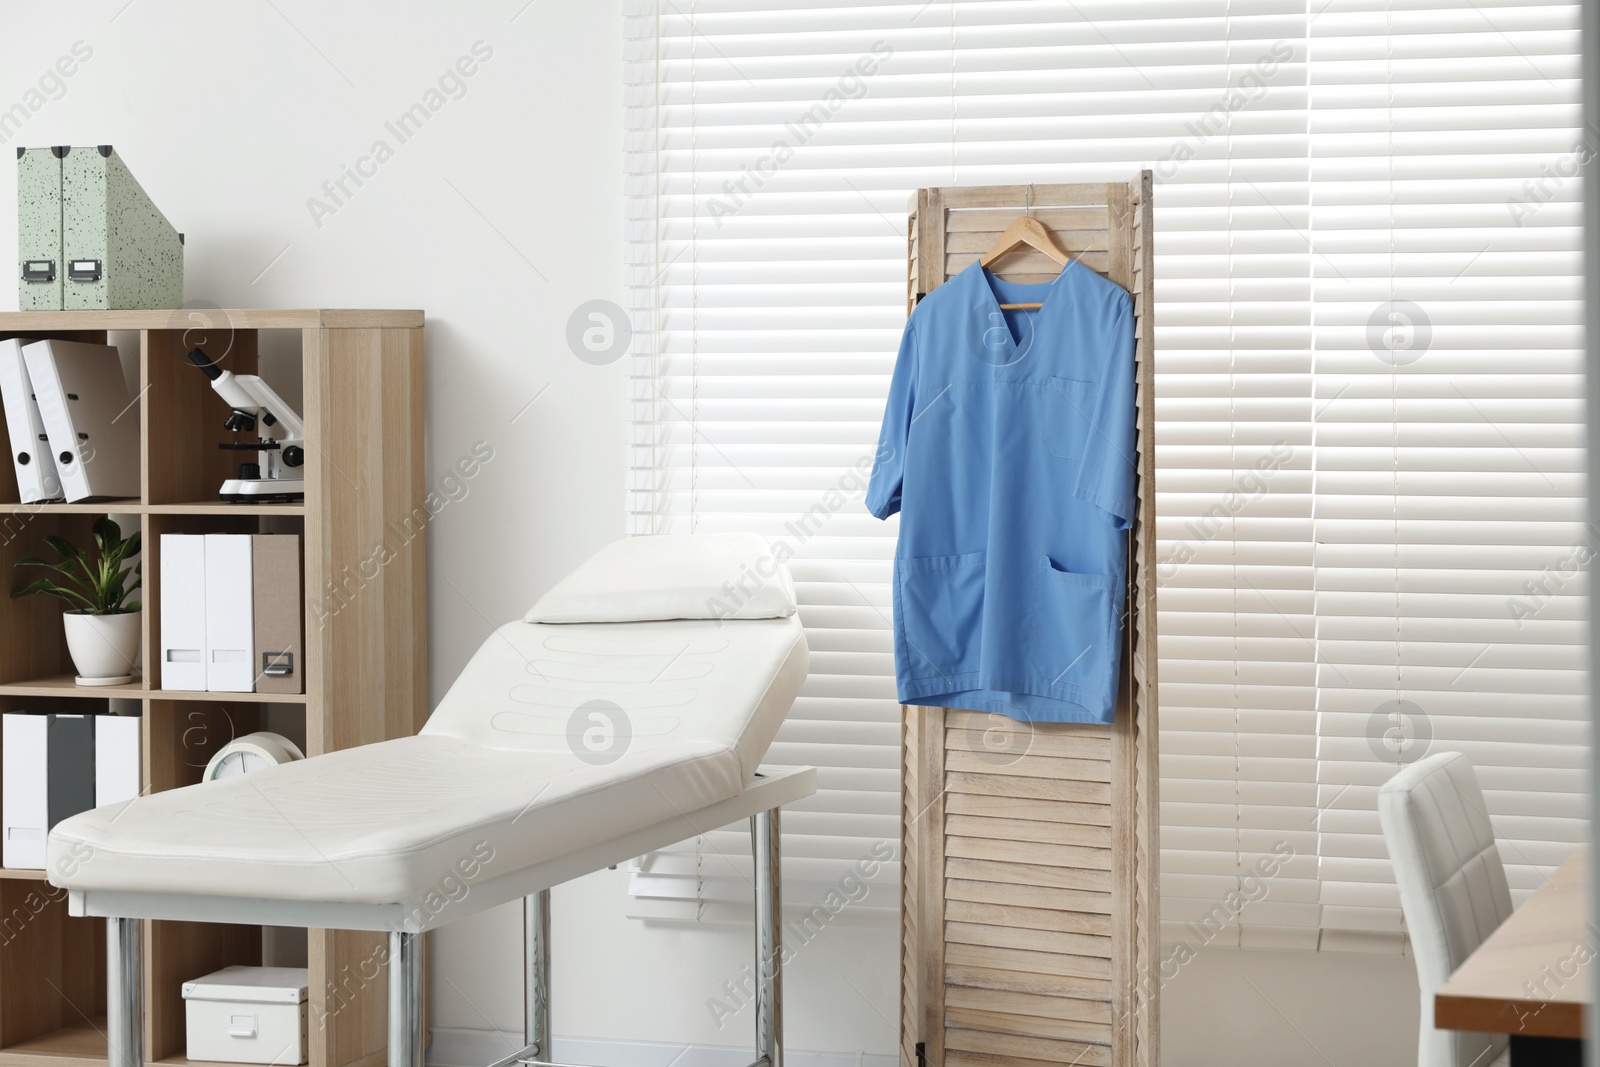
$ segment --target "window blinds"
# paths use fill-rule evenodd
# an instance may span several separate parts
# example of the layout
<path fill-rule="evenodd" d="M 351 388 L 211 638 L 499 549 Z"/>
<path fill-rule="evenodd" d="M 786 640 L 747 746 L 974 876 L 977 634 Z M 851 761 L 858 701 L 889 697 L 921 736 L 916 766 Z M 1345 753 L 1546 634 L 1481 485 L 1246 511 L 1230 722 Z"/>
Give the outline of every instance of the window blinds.
<path fill-rule="evenodd" d="M 1375 816 L 1376 788 L 1425 750 L 1462 749 L 1477 763 L 1515 889 L 1530 890 L 1576 839 L 1581 825 L 1581 571 L 1590 554 L 1581 514 L 1577 5 L 1427 0 L 1009 0 L 856 4 L 763 0 L 632 0 L 628 8 L 628 248 L 633 325 L 630 513 L 633 532 L 746 529 L 789 542 L 814 670 L 769 760 L 819 766 L 819 796 L 785 813 L 786 876 L 804 898 L 897 838 L 898 709 L 894 701 L 889 585 L 894 526 L 868 518 L 859 501 L 905 310 L 905 199 L 917 186 L 1122 179 L 1146 165 L 1156 173 L 1157 464 L 1162 702 L 1163 892 L 1169 938 L 1331 948 L 1398 944 L 1400 914 Z M 748 837 L 734 829 L 641 861 L 633 881 L 638 914 L 708 919 L 747 897 Z M 895 907 L 894 889 L 874 887 L 859 907 Z"/>
<path fill-rule="evenodd" d="M 1392 935 L 1399 927 L 1374 810 L 1376 791 L 1392 770 L 1371 752 L 1374 732 L 1399 727 L 1425 747 L 1465 751 L 1476 765 L 1514 891 L 1532 890 L 1584 833 L 1586 726 L 1579 570 L 1591 552 L 1584 528 L 1582 360 L 1579 7 L 1516 3 L 1372 5 L 1341 0 L 1310 24 L 1312 263 L 1316 465 L 1314 603 L 1318 659 L 1317 752 L 1322 926 L 1350 937 Z"/>

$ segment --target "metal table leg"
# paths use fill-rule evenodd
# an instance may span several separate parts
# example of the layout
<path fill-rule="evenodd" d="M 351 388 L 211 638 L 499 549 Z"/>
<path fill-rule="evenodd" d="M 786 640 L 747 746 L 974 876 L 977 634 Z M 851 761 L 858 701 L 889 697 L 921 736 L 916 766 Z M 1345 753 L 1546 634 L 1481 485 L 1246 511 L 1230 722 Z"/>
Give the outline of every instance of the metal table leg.
<path fill-rule="evenodd" d="M 525 947 L 525 1040 L 528 1050 L 545 1060 L 552 1058 L 549 996 L 550 974 L 551 891 L 547 889 L 524 898 Z"/>
<path fill-rule="evenodd" d="M 423 933 L 391 931 L 389 949 L 388 1067 L 423 1067 L 424 1050 L 422 1008 L 422 951 Z"/>
<path fill-rule="evenodd" d="M 754 856 L 756 945 L 756 1060 L 753 1067 L 782 1067 L 781 896 L 779 826 L 779 811 L 775 808 L 751 817 Z"/>
<path fill-rule="evenodd" d="M 107 940 L 106 977 L 108 1067 L 143 1067 L 142 956 L 143 921 L 135 918 L 107 918 L 106 923 Z"/>
<path fill-rule="evenodd" d="M 520 1065 L 548 1063 L 553 1055 L 550 1016 L 550 983 L 551 891 L 547 888 L 524 898 L 525 1004 L 525 1048 L 497 1061 L 488 1067 L 516 1067 Z"/>

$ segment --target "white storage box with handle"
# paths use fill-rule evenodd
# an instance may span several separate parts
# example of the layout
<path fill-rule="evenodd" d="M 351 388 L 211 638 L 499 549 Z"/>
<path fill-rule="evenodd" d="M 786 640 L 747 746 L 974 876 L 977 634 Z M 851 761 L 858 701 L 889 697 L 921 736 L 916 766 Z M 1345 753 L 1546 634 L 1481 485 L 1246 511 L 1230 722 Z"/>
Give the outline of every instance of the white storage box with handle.
<path fill-rule="evenodd" d="M 291 1065 L 307 1063 L 307 968 L 232 966 L 183 984 L 182 993 L 186 1005 L 188 1060 Z"/>

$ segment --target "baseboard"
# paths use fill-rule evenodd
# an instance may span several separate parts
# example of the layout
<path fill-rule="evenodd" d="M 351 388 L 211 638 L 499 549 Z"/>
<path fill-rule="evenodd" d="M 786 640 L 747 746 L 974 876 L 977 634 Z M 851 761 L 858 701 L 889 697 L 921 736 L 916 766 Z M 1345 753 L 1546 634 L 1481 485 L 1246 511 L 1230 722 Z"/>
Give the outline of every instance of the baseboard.
<path fill-rule="evenodd" d="M 598 1067 L 747 1067 L 753 1057 L 753 1049 L 650 1042 L 555 1037 L 554 1058 L 562 1063 L 594 1065 Z M 522 1034 L 493 1030 L 434 1027 L 427 1057 L 428 1067 L 483 1067 L 523 1047 Z M 898 1067 L 897 1056 L 857 1053 L 824 1053 L 784 1050 L 787 1067 Z"/>

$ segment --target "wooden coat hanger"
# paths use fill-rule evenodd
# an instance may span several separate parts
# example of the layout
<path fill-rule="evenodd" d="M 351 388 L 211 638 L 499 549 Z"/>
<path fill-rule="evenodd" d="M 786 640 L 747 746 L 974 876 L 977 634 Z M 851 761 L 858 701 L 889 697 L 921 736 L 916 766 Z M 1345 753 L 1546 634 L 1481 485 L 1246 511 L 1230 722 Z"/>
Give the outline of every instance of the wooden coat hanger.
<path fill-rule="evenodd" d="M 1031 215 L 1031 200 L 1032 184 L 1026 186 L 1024 216 L 1013 221 L 1002 233 L 994 245 L 979 258 L 980 267 L 985 269 L 1002 257 L 1020 248 L 1028 247 L 1040 252 L 1065 268 L 1072 258 L 1059 246 L 1046 228 Z M 1003 303 L 998 306 L 1003 310 L 1036 310 L 1042 307 L 1042 303 Z"/>

